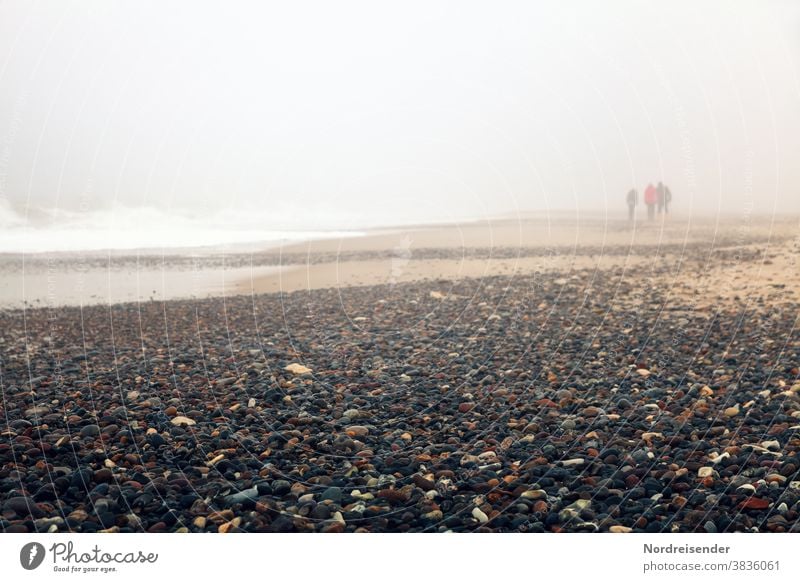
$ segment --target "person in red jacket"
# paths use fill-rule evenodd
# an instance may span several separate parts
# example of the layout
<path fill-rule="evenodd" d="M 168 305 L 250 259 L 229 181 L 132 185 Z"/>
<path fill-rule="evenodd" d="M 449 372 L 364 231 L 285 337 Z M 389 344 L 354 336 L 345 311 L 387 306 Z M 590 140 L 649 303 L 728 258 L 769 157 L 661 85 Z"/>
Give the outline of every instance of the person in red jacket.
<path fill-rule="evenodd" d="M 654 220 L 655 216 L 655 209 L 657 202 L 658 197 L 657 194 L 657 190 L 652 183 L 649 183 L 647 187 L 644 192 L 644 201 L 647 207 L 648 217 L 649 220 Z"/>

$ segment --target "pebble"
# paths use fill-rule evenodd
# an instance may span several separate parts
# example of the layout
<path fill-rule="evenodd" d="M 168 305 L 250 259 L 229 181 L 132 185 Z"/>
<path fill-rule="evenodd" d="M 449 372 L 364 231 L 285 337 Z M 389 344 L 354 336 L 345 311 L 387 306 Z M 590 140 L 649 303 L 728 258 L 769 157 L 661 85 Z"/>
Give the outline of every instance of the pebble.
<path fill-rule="evenodd" d="M 235 518 L 218 526 L 218 533 L 228 533 L 234 531 L 241 525 L 242 519 L 241 517 L 235 517 Z"/>
<path fill-rule="evenodd" d="M 183 416 L 176 416 L 170 420 L 173 425 L 179 426 L 181 425 L 192 426 L 196 425 L 196 421 L 190 418 Z"/>
<path fill-rule="evenodd" d="M 435 484 L 433 480 L 427 478 L 419 474 L 415 474 L 412 476 L 412 480 L 416 486 L 425 491 L 430 491 L 435 490 Z"/>
<path fill-rule="evenodd" d="M 484 524 L 488 522 L 489 520 L 488 516 L 478 507 L 474 507 L 471 514 L 479 523 Z"/>
<path fill-rule="evenodd" d="M 109 482 L 113 480 L 113 471 L 109 468 L 103 468 L 95 471 L 93 477 L 95 482 L 100 483 L 105 483 Z"/>
<path fill-rule="evenodd" d="M 158 433 L 153 433 L 148 435 L 147 439 L 151 446 L 157 449 L 161 447 L 166 444 L 166 440 Z"/>
<path fill-rule="evenodd" d="M 351 425 L 346 428 L 346 433 L 350 436 L 360 437 L 367 436 L 370 432 L 368 427 L 360 425 Z"/>
<path fill-rule="evenodd" d="M 741 509 L 750 509 L 761 510 L 769 508 L 770 503 L 769 500 L 751 497 L 738 504 Z"/>
<path fill-rule="evenodd" d="M 291 490 L 291 482 L 281 479 L 272 482 L 272 492 L 276 495 L 284 495 Z"/>
<path fill-rule="evenodd" d="M 330 487 L 324 491 L 321 495 L 321 500 L 328 500 L 333 501 L 336 505 L 341 504 L 342 499 L 343 495 L 341 488 L 337 487 Z"/>
<path fill-rule="evenodd" d="M 81 429 L 79 433 L 81 437 L 95 437 L 100 435 L 100 428 L 95 424 L 92 424 L 85 426 Z"/>
<path fill-rule="evenodd" d="M 34 500 L 28 497 L 20 496 L 8 498 L 3 504 L 3 510 L 11 510 L 21 517 L 27 516 L 29 515 L 35 518 L 40 518 L 44 516 L 44 512 L 39 508 Z"/>
<path fill-rule="evenodd" d="M 540 490 L 529 490 L 521 493 L 519 497 L 526 499 L 541 499 L 547 497 L 547 492 Z"/>
<path fill-rule="evenodd" d="M 255 485 L 254 487 L 226 496 L 224 501 L 227 506 L 255 501 L 259 496 L 258 488 Z"/>
<path fill-rule="evenodd" d="M 87 520 L 89 516 L 86 511 L 80 509 L 76 509 L 68 515 L 67 520 L 79 524 Z"/>
<path fill-rule="evenodd" d="M 562 465 L 566 467 L 569 466 L 576 466 L 583 465 L 585 461 L 584 459 L 580 458 L 574 458 L 576 459 L 571 459 L 563 461 Z"/>
<path fill-rule="evenodd" d="M 295 375 L 303 375 L 312 373 L 313 371 L 312 369 L 306 366 L 302 365 L 298 363 L 292 363 L 283 368 L 287 371 Z"/>
<path fill-rule="evenodd" d="M 46 415 L 50 413 L 50 407 L 43 405 L 35 406 L 28 409 L 24 412 L 24 416 L 28 418 L 33 417 L 42 416 Z"/>

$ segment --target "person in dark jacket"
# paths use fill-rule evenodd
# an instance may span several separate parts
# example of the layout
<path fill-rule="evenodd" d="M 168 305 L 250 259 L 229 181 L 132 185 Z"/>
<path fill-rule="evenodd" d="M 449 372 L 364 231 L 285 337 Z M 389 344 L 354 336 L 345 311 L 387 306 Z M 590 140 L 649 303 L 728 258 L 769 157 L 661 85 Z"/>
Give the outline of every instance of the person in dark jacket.
<path fill-rule="evenodd" d="M 634 220 L 635 208 L 638 202 L 638 193 L 636 189 L 631 189 L 627 194 L 626 199 L 628 207 L 628 217 L 630 221 Z"/>
<path fill-rule="evenodd" d="M 672 198 L 672 195 L 670 190 L 666 185 L 664 188 L 664 210 L 665 214 L 669 214 L 669 206 L 671 202 Z"/>
<path fill-rule="evenodd" d="M 665 204 L 665 188 L 662 182 L 659 181 L 656 188 L 657 196 L 657 209 L 659 216 L 663 212 Z"/>

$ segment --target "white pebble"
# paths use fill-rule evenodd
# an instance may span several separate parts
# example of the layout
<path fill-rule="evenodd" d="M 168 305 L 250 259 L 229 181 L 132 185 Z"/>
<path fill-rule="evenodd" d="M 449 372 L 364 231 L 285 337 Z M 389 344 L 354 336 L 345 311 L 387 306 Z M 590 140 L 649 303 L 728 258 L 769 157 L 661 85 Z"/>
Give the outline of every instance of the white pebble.
<path fill-rule="evenodd" d="M 779 441 L 775 440 L 768 440 L 770 441 L 765 441 L 761 443 L 761 447 L 762 445 L 766 449 L 775 451 L 780 450 L 781 447 Z"/>
<path fill-rule="evenodd" d="M 577 458 L 573 459 L 569 459 L 562 462 L 562 465 L 566 467 L 567 466 L 575 466 L 584 464 L 584 459 L 580 458 Z"/>
<path fill-rule="evenodd" d="M 702 478 L 709 477 L 713 476 L 715 470 L 711 467 L 701 467 L 698 471 L 698 477 Z"/>
<path fill-rule="evenodd" d="M 488 523 L 488 517 L 480 508 L 476 507 L 472 511 L 472 516 L 476 519 L 482 524 Z"/>

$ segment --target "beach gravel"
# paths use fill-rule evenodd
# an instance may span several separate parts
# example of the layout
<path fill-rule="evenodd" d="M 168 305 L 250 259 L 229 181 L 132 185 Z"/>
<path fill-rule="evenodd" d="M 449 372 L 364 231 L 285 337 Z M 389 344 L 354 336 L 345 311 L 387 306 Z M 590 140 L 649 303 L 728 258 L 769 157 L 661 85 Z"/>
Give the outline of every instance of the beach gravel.
<path fill-rule="evenodd" d="M 724 532 L 800 530 L 800 337 L 797 305 L 790 301 L 758 302 L 742 297 L 718 306 L 671 294 L 645 277 L 610 269 L 554 274 L 423 282 L 226 298 L 0 312 L 1 372 L 0 527 L 3 531 L 380 532 Z"/>

